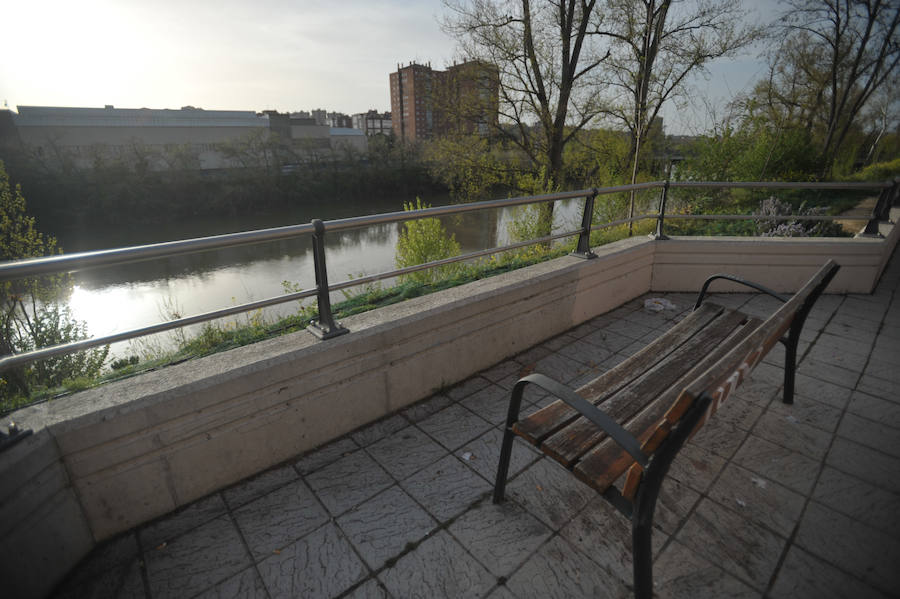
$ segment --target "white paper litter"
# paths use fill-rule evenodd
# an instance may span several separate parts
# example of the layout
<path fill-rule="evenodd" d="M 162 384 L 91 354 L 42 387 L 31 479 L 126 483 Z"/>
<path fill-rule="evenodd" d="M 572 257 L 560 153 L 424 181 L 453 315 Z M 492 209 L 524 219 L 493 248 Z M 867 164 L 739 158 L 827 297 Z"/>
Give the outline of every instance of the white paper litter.
<path fill-rule="evenodd" d="M 468 461 L 472 459 L 474 455 L 470 452 L 466 452 L 461 455 L 461 456 L 463 460 Z"/>
<path fill-rule="evenodd" d="M 644 301 L 644 309 L 653 312 L 660 312 L 666 310 L 674 310 L 678 307 L 666 298 L 649 298 Z"/>
<path fill-rule="evenodd" d="M 736 498 L 736 502 L 741 508 L 746 507 L 746 502 L 743 500 L 739 498 Z"/>
<path fill-rule="evenodd" d="M 761 488 L 766 488 L 767 484 L 765 480 L 759 478 L 753 477 L 752 476 L 751 481 L 754 485 L 755 485 Z"/>

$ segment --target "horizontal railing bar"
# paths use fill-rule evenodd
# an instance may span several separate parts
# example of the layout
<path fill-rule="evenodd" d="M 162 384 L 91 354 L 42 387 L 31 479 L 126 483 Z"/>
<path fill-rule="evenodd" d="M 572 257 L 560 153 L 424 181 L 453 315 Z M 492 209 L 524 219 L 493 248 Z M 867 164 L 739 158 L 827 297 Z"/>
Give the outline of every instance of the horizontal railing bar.
<path fill-rule="evenodd" d="M 600 230 L 647 219 L 656 219 L 658 215 L 652 214 L 643 214 L 632 217 L 595 225 L 591 225 L 591 231 Z"/>
<path fill-rule="evenodd" d="M 817 215 L 751 215 L 729 214 L 696 215 L 690 214 L 666 214 L 665 219 L 687 219 L 710 220 L 753 220 L 766 221 L 770 220 L 781 221 L 792 221 L 796 220 L 819 221 L 852 220 L 867 221 L 872 217 L 868 216 Z"/>
<path fill-rule="evenodd" d="M 581 230 L 575 230 L 512 244 L 485 249 L 461 255 L 381 273 L 366 276 L 335 284 L 329 286 L 329 292 L 337 291 L 360 285 L 371 283 L 428 269 L 498 253 L 547 242 L 566 237 L 570 237 L 580 234 Z"/>
<path fill-rule="evenodd" d="M 26 277 L 66 272 L 181 255 L 198 252 L 286 239 L 314 232 L 311 224 L 299 224 L 268 229 L 249 231 L 139 246 L 67 254 L 0 263 L 0 281 Z"/>
<path fill-rule="evenodd" d="M 672 188 L 750 188 L 777 189 L 878 189 L 891 187 L 892 181 L 878 182 L 705 182 L 683 181 L 673 181 L 668 185 Z"/>
<path fill-rule="evenodd" d="M 593 188 L 568 192 L 563 192 L 534 196 L 526 196 L 496 200 L 441 206 L 409 211 L 397 211 L 389 213 L 333 220 L 324 222 L 326 232 L 333 232 L 373 225 L 394 223 L 425 218 L 433 218 L 489 209 L 495 209 L 570 199 L 582 198 L 594 192 Z"/>
<path fill-rule="evenodd" d="M 314 232 L 311 224 L 297 224 L 287 226 L 131 247 L 77 253 L 0 263 L 0 281 L 25 277 L 80 270 L 226 248 L 293 238 Z M 590 189 L 437 207 L 411 211 L 403 211 L 328 221 L 324 223 L 327 231 L 338 231 L 360 227 L 483 210 L 578 198 L 594 193 L 601 195 L 661 187 L 663 180 L 643 183 Z M 670 182 L 670 187 L 691 188 L 740 188 L 825 189 L 873 189 L 890 187 L 891 182 L 827 182 L 819 183 L 797 182 Z"/>
<path fill-rule="evenodd" d="M 53 346 L 0 358 L 0 372 L 35 361 L 72 353 L 152 334 L 158 333 L 258 309 L 315 296 L 317 292 L 316 288 L 308 290 L 256 301 L 214 311 L 177 319 L 119 333 Z"/>

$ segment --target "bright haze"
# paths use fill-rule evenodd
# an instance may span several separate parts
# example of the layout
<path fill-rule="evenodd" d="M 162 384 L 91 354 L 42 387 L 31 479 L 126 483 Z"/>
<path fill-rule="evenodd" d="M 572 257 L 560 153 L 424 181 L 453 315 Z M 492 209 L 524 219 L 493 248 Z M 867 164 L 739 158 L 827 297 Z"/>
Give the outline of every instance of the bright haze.
<path fill-rule="evenodd" d="M 388 75 L 398 64 L 415 60 L 442 69 L 456 58 L 456 43 L 440 30 L 439 20 L 446 10 L 439 0 L 186 0 L 48 0 L 8 2 L 4 8 L 3 59 L 0 63 L 0 101 L 13 108 L 17 105 L 100 107 L 109 104 L 124 108 L 179 108 L 188 104 L 206 109 L 295 111 L 318 108 L 349 113 L 390 109 Z M 752 55 L 711 65 L 712 79 L 693 82 L 700 94 L 718 106 L 762 73 L 760 62 Z M 698 132 L 704 125 L 706 105 L 665 110 L 667 133 Z"/>

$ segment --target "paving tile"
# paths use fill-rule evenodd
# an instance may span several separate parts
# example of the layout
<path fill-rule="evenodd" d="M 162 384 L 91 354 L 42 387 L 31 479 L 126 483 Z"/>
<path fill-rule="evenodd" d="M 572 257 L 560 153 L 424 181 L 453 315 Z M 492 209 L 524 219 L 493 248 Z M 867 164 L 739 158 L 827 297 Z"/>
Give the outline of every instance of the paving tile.
<path fill-rule="evenodd" d="M 404 417 L 412 423 L 416 423 L 447 407 L 452 404 L 454 400 L 443 394 L 437 394 L 425 400 L 416 403 L 401 412 Z M 475 379 L 468 380 L 479 380 L 484 381 L 485 385 L 489 384 L 486 380 L 476 376 Z"/>
<path fill-rule="evenodd" d="M 506 583 L 507 589 L 517 597 L 587 598 L 608 599 L 627 597 L 626 583 L 619 573 L 611 573 L 599 567 L 586 556 L 560 537 L 556 536 L 538 550 Z M 630 585 L 631 574 L 627 572 L 627 580 Z"/>
<path fill-rule="evenodd" d="M 837 434 L 842 437 L 861 444 L 896 458 L 900 458 L 900 445 L 898 441 L 900 437 L 900 429 L 862 418 L 854 414 L 846 413 L 843 418 L 838 429 Z"/>
<path fill-rule="evenodd" d="M 751 434 L 745 443 L 734 457 L 734 462 L 753 472 L 802 494 L 807 495 L 812 489 L 818 473 L 820 462 L 770 442 Z"/>
<path fill-rule="evenodd" d="M 800 363 L 797 370 L 798 374 L 809 376 L 819 381 L 823 381 L 827 382 L 850 389 L 855 387 L 860 377 L 860 372 L 857 370 L 853 370 L 837 366 L 806 357 Z"/>
<path fill-rule="evenodd" d="M 654 568 L 654 597 L 661 599 L 718 599 L 727 597 L 731 599 L 759 599 L 760 593 L 715 565 L 718 560 L 707 561 L 679 542 L 672 542 L 664 550 L 656 561 Z"/>
<path fill-rule="evenodd" d="M 399 414 L 384 418 L 353 433 L 351 437 L 359 446 L 364 447 L 381 439 L 390 434 L 408 426 L 409 422 Z"/>
<path fill-rule="evenodd" d="M 700 493 L 673 477 L 667 476 L 663 482 L 658 499 L 654 520 L 654 525 L 667 534 L 673 534 L 682 524 L 701 497 Z"/>
<path fill-rule="evenodd" d="M 255 567 L 250 567 L 211 588 L 197 596 L 197 599 L 228 599 L 237 597 L 249 599 L 268 599 L 266 588 Z"/>
<path fill-rule="evenodd" d="M 847 408 L 848 412 L 885 425 L 900 429 L 900 403 L 889 401 L 857 391 L 853 393 L 850 403 Z"/>
<path fill-rule="evenodd" d="M 579 361 L 568 358 L 559 354 L 552 354 L 534 364 L 533 372 L 544 374 L 555 380 L 564 384 L 568 384 L 576 378 L 590 371 L 589 367 Z"/>
<path fill-rule="evenodd" d="M 833 565 L 814 556 L 795 545 L 789 549 L 784 562 L 778 574 L 773 587 L 768 596 L 774 599 L 887 599 L 886 595 L 838 569 Z"/>
<path fill-rule="evenodd" d="M 510 399 L 510 392 L 506 389 L 497 385 L 490 385 L 474 393 L 460 402 L 464 406 L 482 418 L 493 424 L 504 424 L 506 421 Z"/>
<path fill-rule="evenodd" d="M 868 357 L 868 353 L 852 353 L 841 347 L 837 347 L 816 343 L 809 351 L 807 355 L 809 358 L 823 363 L 836 366 L 857 372 L 861 372 L 866 365 Z"/>
<path fill-rule="evenodd" d="M 583 340 L 608 351 L 615 353 L 631 344 L 635 340 L 630 336 L 624 335 L 613 332 L 603 328 L 596 331 L 584 337 Z"/>
<path fill-rule="evenodd" d="M 476 501 L 492 490 L 492 486 L 453 456 L 449 455 L 429 467 L 401 482 L 401 486 L 431 514 L 441 522 L 445 522 L 461 513 Z"/>
<path fill-rule="evenodd" d="M 393 482 L 389 474 L 385 471 L 369 456 L 363 452 L 355 452 L 315 472 L 307 477 L 308 482 L 319 498 L 332 515 L 338 515 L 390 486 Z"/>
<path fill-rule="evenodd" d="M 233 512 L 235 520 L 254 558 L 258 560 L 264 558 L 316 529 L 328 520 L 329 516 L 302 480 L 296 480 L 248 504 Z"/>
<path fill-rule="evenodd" d="M 423 432 L 414 426 L 409 426 L 388 436 L 369 446 L 366 450 L 377 462 L 395 478 L 399 480 L 405 478 L 432 463 L 447 454 L 447 450 L 433 440 Z"/>
<path fill-rule="evenodd" d="M 152 549 L 164 542 L 170 542 L 185 533 L 225 513 L 226 505 L 219 494 L 215 494 L 195 502 L 152 523 L 140 530 L 139 534 L 142 547 L 146 550 Z"/>
<path fill-rule="evenodd" d="M 129 563 L 112 566 L 105 570 L 93 573 L 89 576 L 77 576 L 79 583 L 71 578 L 67 581 L 50 596 L 54 599 L 143 599 L 147 597 L 144 586 L 138 559 L 133 557 Z"/>
<path fill-rule="evenodd" d="M 731 458 L 748 435 L 748 431 L 740 428 L 729 422 L 720 420 L 714 417 L 692 438 L 692 443 L 726 459 Z"/>
<path fill-rule="evenodd" d="M 508 501 L 496 506 L 487 498 L 474 508 L 463 514 L 448 527 L 448 531 L 483 565 L 494 575 L 500 577 L 507 577 L 533 553 L 551 534 L 551 530 L 515 503 Z"/>
<path fill-rule="evenodd" d="M 746 431 L 750 431 L 756 421 L 763 412 L 765 408 L 758 404 L 732 397 L 727 401 L 722 404 L 713 417 L 713 422 L 719 423 L 719 422 L 728 424 L 738 429 Z"/>
<path fill-rule="evenodd" d="M 484 377 L 478 376 L 473 376 L 461 382 L 447 390 L 444 394 L 449 398 L 455 401 L 462 399 L 475 392 L 489 385 L 490 381 Z"/>
<path fill-rule="evenodd" d="M 841 410 L 846 407 L 852 393 L 851 389 L 830 383 L 798 372 L 796 376 L 795 385 L 795 392 L 799 395 L 807 397 L 811 397 L 830 406 Z"/>
<path fill-rule="evenodd" d="M 623 318 L 607 325 L 604 330 L 609 333 L 622 335 L 632 340 L 636 340 L 640 339 L 649 333 L 657 332 L 655 326 L 649 326 L 646 324 L 642 324 Z M 632 311 L 631 316 L 633 317 L 635 313 Z"/>
<path fill-rule="evenodd" d="M 709 497 L 718 503 L 738 513 L 742 517 L 766 527 L 784 537 L 789 537 L 800 518 L 805 504 L 806 498 L 798 493 L 732 463 L 726 467 L 709 492 Z"/>
<path fill-rule="evenodd" d="M 283 466 L 262 473 L 227 489 L 222 492 L 223 497 L 230 508 L 235 509 L 271 491 L 299 478 L 296 471 L 290 466 Z"/>
<path fill-rule="evenodd" d="M 304 476 L 309 474 L 320 468 L 330 464 L 356 451 L 360 447 L 351 438 L 346 437 L 328 444 L 311 452 L 306 454 L 295 463 L 295 468 Z"/>
<path fill-rule="evenodd" d="M 737 512 L 709 500 L 702 500 L 678 536 L 679 541 L 707 560 L 712 561 L 734 576 L 759 590 L 764 590 L 777 565 L 787 540 L 744 518 Z"/>
<path fill-rule="evenodd" d="M 874 485 L 888 490 L 894 493 L 900 494 L 900 479 L 897 475 L 900 470 L 900 460 L 851 441 L 837 437 L 826 459 L 827 464 L 841 471 L 855 476 Z"/>
<path fill-rule="evenodd" d="M 822 333 L 816 340 L 815 349 L 822 348 L 827 348 L 831 350 L 838 350 L 850 354 L 866 357 L 870 354 L 872 347 L 872 338 L 865 341 L 860 341 L 838 336 L 828 333 Z"/>
<path fill-rule="evenodd" d="M 691 442 L 684 446 L 670 466 L 668 477 L 676 480 L 701 493 L 705 493 L 725 465 L 726 460 Z"/>
<path fill-rule="evenodd" d="M 252 562 L 236 529 L 229 516 L 221 516 L 189 532 L 160 548 L 147 550 L 144 555 L 150 589 L 153 597 L 192 597 L 225 580 L 250 566 Z"/>
<path fill-rule="evenodd" d="M 502 441 L 504 432 L 494 427 L 481 436 L 469 442 L 454 453 L 466 465 L 474 470 L 492 484 L 496 478 Z M 522 470 L 541 456 L 531 445 L 518 438 L 514 440 L 509 467 L 508 478 L 514 477 Z"/>
<path fill-rule="evenodd" d="M 867 376 L 871 376 L 892 383 L 897 387 L 900 387 L 900 368 L 894 362 L 888 361 L 884 361 L 873 356 L 867 363 L 864 371 Z"/>
<path fill-rule="evenodd" d="M 542 459 L 533 464 L 507 485 L 506 490 L 507 496 L 525 507 L 528 511 L 555 530 L 558 530 L 577 514 L 596 495 L 595 491 L 579 481 L 560 465 L 548 459 Z"/>
<path fill-rule="evenodd" d="M 329 523 L 258 564 L 261 576 L 272 599 L 304 597 L 326 598 L 335 597 L 366 577 L 366 569 L 347 541 L 333 524 Z"/>
<path fill-rule="evenodd" d="M 812 495 L 813 499 L 834 510 L 849 516 L 874 528 L 883 530 L 896 538 L 900 538 L 900 495 L 872 485 L 853 476 L 826 466 L 820 476 Z"/>
<path fill-rule="evenodd" d="M 419 422 L 417 426 L 427 434 L 448 449 L 452 451 L 487 431 L 492 425 L 471 411 L 460 405 L 455 404 Z"/>
<path fill-rule="evenodd" d="M 438 523 L 420 507 L 400 487 L 394 486 L 345 513 L 336 520 L 338 524 L 357 551 L 372 570 L 378 570 L 388 561 L 398 556 L 409 543 L 416 543 L 426 536 L 436 528 Z"/>
<path fill-rule="evenodd" d="M 128 568 L 129 564 L 138 560 L 140 552 L 136 533 L 132 531 L 98 545 L 78 564 L 77 569 L 70 574 L 65 586 L 70 589 L 90 583 L 93 579 L 108 572 L 113 572 L 113 579 L 118 580 L 127 573 L 122 570 Z M 146 551 L 153 547 L 144 547 Z M 109 586 L 109 580 L 104 585 Z"/>
<path fill-rule="evenodd" d="M 514 357 L 515 361 L 524 366 L 528 366 L 553 353 L 556 349 L 552 349 L 545 343 L 521 352 Z M 568 335 L 562 335 L 563 340 L 555 341 L 557 343 L 576 342 L 575 338 Z"/>
<path fill-rule="evenodd" d="M 445 531 L 441 531 L 427 539 L 413 551 L 400 558 L 395 565 L 381 572 L 379 578 L 393 596 L 411 599 L 432 599 L 438 597 L 477 597 L 485 595 L 495 582 L 495 578 L 480 564 L 465 551 L 462 546 Z"/>
<path fill-rule="evenodd" d="M 781 418 L 793 419 L 792 422 L 797 422 L 814 427 L 827 432 L 832 433 L 836 430 L 841 418 L 841 410 L 799 394 L 795 394 L 794 404 L 786 404 L 779 400 L 772 402 L 767 409 Z"/>
<path fill-rule="evenodd" d="M 491 382 L 495 383 L 501 380 L 517 373 L 521 370 L 522 365 L 514 360 L 510 359 L 499 363 L 484 371 L 482 371 L 479 375 Z"/>
<path fill-rule="evenodd" d="M 368 580 L 359 586 L 346 596 L 346 599 L 390 599 L 390 596 L 385 588 L 374 578 Z"/>
<path fill-rule="evenodd" d="M 879 530 L 871 528 L 815 502 L 810 502 L 800 524 L 795 540 L 796 545 L 810 553 L 844 570 L 851 572 L 868 584 L 888 593 L 894 593 L 900 586 L 900 571 L 897 567 L 897 558 L 900 554 L 900 542 Z"/>
<path fill-rule="evenodd" d="M 898 389 L 897 385 L 889 381 L 876 377 L 864 374 L 861 378 L 857 386 L 857 390 L 875 396 L 892 401 L 898 401 Z"/>
<path fill-rule="evenodd" d="M 624 582 L 630 583 L 633 570 L 632 543 L 632 534 L 630 521 L 603 499 L 594 500 L 560 531 L 560 536 L 581 551 L 604 570 L 612 572 Z M 665 533 L 655 529 L 652 535 L 653 552 L 655 556 L 668 538 Z"/>
<path fill-rule="evenodd" d="M 829 449 L 832 438 L 832 434 L 802 423 L 790 414 L 783 415 L 773 411 L 767 411 L 759 420 L 753 430 L 754 434 L 762 438 L 818 461 L 822 459 Z"/>
<path fill-rule="evenodd" d="M 574 340 L 571 344 L 559 349 L 559 354 L 566 358 L 574 360 L 589 366 L 593 366 L 601 363 L 614 354 L 611 350 L 588 342 L 583 340 Z"/>

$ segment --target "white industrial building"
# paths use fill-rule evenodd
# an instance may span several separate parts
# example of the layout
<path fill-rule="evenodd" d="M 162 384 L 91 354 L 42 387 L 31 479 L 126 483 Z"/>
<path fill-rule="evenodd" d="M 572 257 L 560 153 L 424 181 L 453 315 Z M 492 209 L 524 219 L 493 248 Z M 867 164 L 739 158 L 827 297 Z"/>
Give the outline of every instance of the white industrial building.
<path fill-rule="evenodd" d="M 64 156 L 77 168 L 91 168 L 99 160 L 140 155 L 154 171 L 174 168 L 173 155 L 189 156 L 191 168 L 214 169 L 237 167 L 246 165 L 230 156 L 226 146 L 252 145 L 255 141 L 267 141 L 272 133 L 275 119 L 270 120 L 270 115 L 247 111 L 206 110 L 192 107 L 178 109 L 123 109 L 109 106 L 99 108 L 18 106 L 18 112 L 11 115 L 19 141 L 39 156 L 50 160 Z M 344 130 L 293 121 L 289 128 L 291 141 L 300 153 L 336 151 L 348 142 L 363 153 L 366 149 L 365 135 L 350 142 Z"/>

